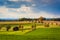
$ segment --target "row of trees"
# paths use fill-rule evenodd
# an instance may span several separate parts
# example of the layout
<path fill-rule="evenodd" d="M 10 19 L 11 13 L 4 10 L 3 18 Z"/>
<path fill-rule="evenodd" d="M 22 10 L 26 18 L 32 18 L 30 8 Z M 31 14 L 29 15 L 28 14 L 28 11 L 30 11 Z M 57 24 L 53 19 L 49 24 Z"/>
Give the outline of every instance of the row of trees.
<path fill-rule="evenodd" d="M 0 20 L 1 21 L 32 21 L 40 19 L 41 21 L 42 19 L 45 20 L 56 21 L 60 21 L 60 18 L 45 18 L 41 16 L 40 18 L 33 18 L 35 19 L 31 18 L 23 18 L 11 20 L 5 19 L 7 20 L 1 19 Z"/>

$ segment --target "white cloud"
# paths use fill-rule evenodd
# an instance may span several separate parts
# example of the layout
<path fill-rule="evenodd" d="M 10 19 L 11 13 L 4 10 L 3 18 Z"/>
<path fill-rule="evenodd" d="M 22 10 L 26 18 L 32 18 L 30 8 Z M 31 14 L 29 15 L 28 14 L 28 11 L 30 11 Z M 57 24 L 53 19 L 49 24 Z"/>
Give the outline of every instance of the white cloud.
<path fill-rule="evenodd" d="M 43 2 L 47 3 L 51 2 L 51 0 L 40 0 Z"/>
<path fill-rule="evenodd" d="M 31 2 L 33 0 L 21 0 L 24 1 Z"/>
<path fill-rule="evenodd" d="M 12 13 L 8 12 L 9 9 L 5 7 L 1 7 L 0 9 L 0 13 L 2 16 L 3 17 L 0 16 L 0 18 L 16 18 L 17 16 L 15 15 L 18 15 L 14 12 L 10 12 Z"/>
<path fill-rule="evenodd" d="M 32 7 L 36 6 L 36 4 L 32 4 Z"/>
<path fill-rule="evenodd" d="M 24 18 L 22 17 L 31 18 L 39 18 L 41 16 L 49 18 L 58 17 L 60 17 L 60 16 L 57 16 L 51 13 L 50 13 L 43 11 L 38 12 L 40 13 L 36 13 L 30 8 L 32 7 L 27 7 L 24 5 L 22 5 L 21 8 L 16 9 L 12 8 L 0 7 L 0 18 Z"/>
<path fill-rule="evenodd" d="M 15 1 L 13 2 L 20 1 L 24 1 L 31 2 L 33 0 L 8 0 L 11 1 Z"/>
<path fill-rule="evenodd" d="M 18 0 L 8 0 L 11 1 L 20 1 Z"/>

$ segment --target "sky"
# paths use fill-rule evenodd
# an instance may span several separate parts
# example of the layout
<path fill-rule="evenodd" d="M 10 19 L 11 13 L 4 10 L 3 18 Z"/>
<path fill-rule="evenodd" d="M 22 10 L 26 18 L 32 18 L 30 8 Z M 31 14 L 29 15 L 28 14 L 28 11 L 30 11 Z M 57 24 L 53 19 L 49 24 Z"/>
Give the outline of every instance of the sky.
<path fill-rule="evenodd" d="M 12 19 L 25 18 L 39 18 L 41 16 L 48 18 L 60 18 L 60 0 L 0 0 L 0 19 Z"/>

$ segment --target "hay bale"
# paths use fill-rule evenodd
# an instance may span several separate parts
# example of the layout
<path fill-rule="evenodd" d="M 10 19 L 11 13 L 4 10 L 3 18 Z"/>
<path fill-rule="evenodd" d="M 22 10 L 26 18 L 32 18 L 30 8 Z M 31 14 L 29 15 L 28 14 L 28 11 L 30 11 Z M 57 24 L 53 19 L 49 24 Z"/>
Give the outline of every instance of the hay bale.
<path fill-rule="evenodd" d="M 52 21 L 51 25 L 55 24 L 53 23 Z"/>
<path fill-rule="evenodd" d="M 49 27 L 49 23 L 44 25 L 45 27 Z"/>

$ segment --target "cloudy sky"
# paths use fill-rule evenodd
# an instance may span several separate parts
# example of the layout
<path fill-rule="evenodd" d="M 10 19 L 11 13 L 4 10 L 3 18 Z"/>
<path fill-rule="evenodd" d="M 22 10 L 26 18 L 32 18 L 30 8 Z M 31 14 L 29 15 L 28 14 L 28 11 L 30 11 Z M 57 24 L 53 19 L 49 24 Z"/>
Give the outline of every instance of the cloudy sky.
<path fill-rule="evenodd" d="M 60 0 L 0 0 L 0 20 L 1 18 L 4 19 L 9 19 L 7 18 L 11 19 L 24 18 L 24 17 L 27 18 L 37 18 L 41 16 L 48 18 L 60 18 Z"/>

